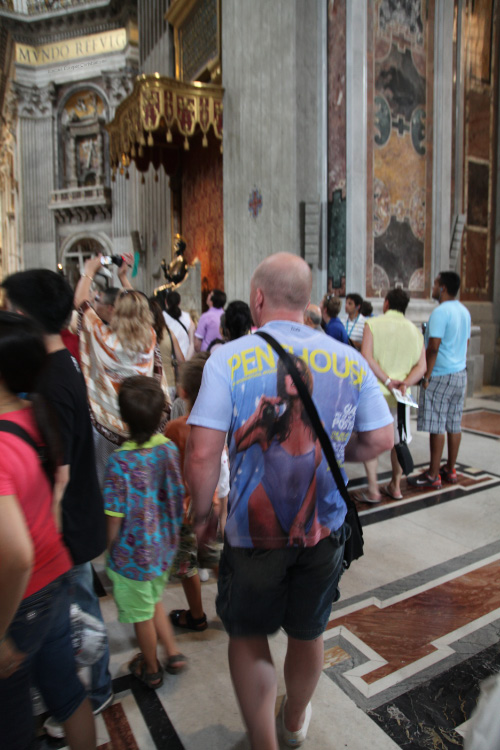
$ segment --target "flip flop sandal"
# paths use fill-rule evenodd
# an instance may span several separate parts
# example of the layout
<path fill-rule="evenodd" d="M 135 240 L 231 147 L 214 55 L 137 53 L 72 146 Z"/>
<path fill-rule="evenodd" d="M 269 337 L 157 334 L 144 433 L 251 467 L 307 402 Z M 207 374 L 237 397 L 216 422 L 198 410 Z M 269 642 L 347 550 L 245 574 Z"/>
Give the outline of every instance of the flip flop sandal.
<path fill-rule="evenodd" d="M 200 632 L 208 628 L 206 613 L 200 618 L 193 618 L 190 610 L 178 609 L 170 612 L 169 617 L 172 624 L 176 627 Z M 181 617 L 185 612 L 185 622 L 181 622 Z"/>
<path fill-rule="evenodd" d="M 154 690 L 160 687 L 163 683 L 163 670 L 159 664 L 159 670 L 155 673 L 148 673 L 146 670 L 146 666 L 143 654 L 139 652 L 129 664 L 129 668 L 133 676 L 144 684 L 149 688 Z"/>
<path fill-rule="evenodd" d="M 397 496 L 391 493 L 388 487 L 382 487 L 380 491 L 381 491 L 381 494 L 391 499 L 396 500 L 401 500 L 403 499 L 403 495 Z"/>
<path fill-rule="evenodd" d="M 168 657 L 165 667 L 165 670 L 170 674 L 176 675 L 185 670 L 187 666 L 187 657 L 180 653 Z"/>
<path fill-rule="evenodd" d="M 357 498 L 358 500 L 364 503 L 371 504 L 377 504 L 381 502 L 381 498 L 376 498 L 378 499 L 372 498 L 370 497 L 367 492 L 363 491 L 360 491 Z"/>

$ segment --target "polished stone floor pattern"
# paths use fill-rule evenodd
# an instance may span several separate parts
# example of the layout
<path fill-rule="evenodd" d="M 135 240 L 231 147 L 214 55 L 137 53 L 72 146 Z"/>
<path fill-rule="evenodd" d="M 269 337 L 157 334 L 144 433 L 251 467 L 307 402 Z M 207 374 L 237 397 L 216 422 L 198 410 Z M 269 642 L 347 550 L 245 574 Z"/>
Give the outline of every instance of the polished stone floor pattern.
<path fill-rule="evenodd" d="M 340 583 L 341 599 L 334 607 L 325 636 L 325 667 L 313 700 L 313 715 L 305 748 L 317 750 L 385 750 L 423 748 L 431 750 L 459 750 L 483 679 L 500 669 L 500 403 L 498 390 L 467 401 L 457 483 L 432 492 L 415 490 L 402 483 L 403 501 L 384 500 L 376 505 L 359 504 L 365 535 L 365 555 L 345 573 Z M 215 580 L 203 584 L 203 597 L 210 628 L 201 633 L 178 631 L 179 646 L 189 659 L 189 670 L 178 676 L 167 675 L 161 690 L 151 692 L 128 674 L 127 664 L 137 650 L 131 626 L 120 624 L 100 560 L 96 566 L 107 593 L 101 600 L 109 634 L 116 700 L 97 720 L 100 748 L 112 750 L 250 750 L 233 692 L 227 665 L 227 638 L 215 613 Z M 271 638 L 271 649 L 279 674 L 277 714 L 284 694 L 282 671 L 286 642 L 283 632 Z M 413 424 L 412 452 L 417 472 L 428 466 L 428 435 L 417 432 Z M 366 487 L 363 465 L 348 466 L 351 495 L 357 499 Z M 163 601 L 167 610 L 185 606 L 181 586 L 173 583 L 167 587 Z M 380 484 L 388 483 L 390 463 L 387 454 L 379 460 Z M 42 748 L 65 748 L 64 741 L 42 740 Z"/>

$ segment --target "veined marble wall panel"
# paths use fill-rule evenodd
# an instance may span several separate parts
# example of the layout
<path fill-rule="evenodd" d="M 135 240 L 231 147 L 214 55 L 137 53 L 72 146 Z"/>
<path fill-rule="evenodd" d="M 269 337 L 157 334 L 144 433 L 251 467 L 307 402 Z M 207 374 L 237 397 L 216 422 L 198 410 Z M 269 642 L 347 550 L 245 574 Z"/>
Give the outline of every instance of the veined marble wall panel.
<path fill-rule="evenodd" d="M 52 122 L 52 117 L 38 118 L 27 118 L 21 117 L 19 121 L 19 151 L 22 155 L 21 184 L 23 215 L 23 244 L 24 266 L 30 268 L 39 266 L 56 269 L 55 229 L 54 219 L 48 207 L 51 192 L 54 188 L 54 164 Z"/>
<path fill-rule="evenodd" d="M 288 0 L 222 0 L 222 29 L 224 108 L 224 154 L 223 159 L 225 288 L 229 298 L 248 299 L 250 278 L 257 264 L 270 254 L 280 251 L 299 252 L 299 219 L 296 178 L 297 149 L 296 126 L 295 48 L 296 38 L 296 4 Z M 255 214 L 248 208 L 252 194 L 254 198 Z"/>
<path fill-rule="evenodd" d="M 329 293 L 345 294 L 346 260 L 346 0 L 329 0 L 328 5 L 328 289 Z"/>
<path fill-rule="evenodd" d="M 417 0 L 398 8 L 388 0 L 372 0 L 369 4 L 373 33 L 369 41 L 369 96 L 373 117 L 368 144 L 368 158 L 374 164 L 369 186 L 369 224 L 371 228 L 368 239 L 367 274 L 367 296 L 377 296 L 393 286 L 400 286 L 419 296 L 428 294 L 431 253 L 432 167 L 432 107 L 434 2 Z"/>
<path fill-rule="evenodd" d="M 300 210 L 300 251 L 312 269 L 313 275 L 312 300 L 319 301 L 326 290 L 327 268 L 326 217 L 327 195 L 327 46 L 327 3 L 323 1 L 311 3 L 307 0 L 296 0 L 296 57 L 295 64 L 296 86 L 296 122 L 297 156 L 296 171 L 297 199 Z"/>
<path fill-rule="evenodd" d="M 466 42 L 465 84 L 464 193 L 464 210 L 467 216 L 461 258 L 461 299 L 473 301 L 493 301 L 495 260 L 495 168 L 498 147 L 496 122 L 498 117 L 498 67 L 500 51 L 500 2 L 493 0 L 484 0 L 470 8 L 465 20 L 464 31 Z"/>

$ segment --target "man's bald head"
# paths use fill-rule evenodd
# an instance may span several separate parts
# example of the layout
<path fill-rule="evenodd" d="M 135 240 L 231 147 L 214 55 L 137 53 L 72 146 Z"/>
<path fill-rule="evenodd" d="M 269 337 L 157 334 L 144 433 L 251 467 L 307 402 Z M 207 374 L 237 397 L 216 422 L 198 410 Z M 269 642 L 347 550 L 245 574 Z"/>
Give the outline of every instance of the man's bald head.
<path fill-rule="evenodd" d="M 310 303 L 304 313 L 304 324 L 312 328 L 321 328 L 321 323 L 322 317 L 321 310 L 319 306 Z"/>
<path fill-rule="evenodd" d="M 277 253 L 268 257 L 260 263 L 253 275 L 251 282 L 252 292 L 261 291 L 267 310 L 288 310 L 292 312 L 303 312 L 309 302 L 312 286 L 312 277 L 310 269 L 306 262 L 298 256 L 288 253 Z"/>

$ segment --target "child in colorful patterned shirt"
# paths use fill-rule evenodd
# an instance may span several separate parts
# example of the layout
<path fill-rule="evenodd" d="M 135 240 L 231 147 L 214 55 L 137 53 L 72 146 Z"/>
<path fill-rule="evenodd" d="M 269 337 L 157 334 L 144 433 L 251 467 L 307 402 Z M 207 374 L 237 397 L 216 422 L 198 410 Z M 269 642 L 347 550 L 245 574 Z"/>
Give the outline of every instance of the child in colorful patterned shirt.
<path fill-rule="evenodd" d="M 134 657 L 129 666 L 133 675 L 155 690 L 163 683 L 163 669 L 157 657 L 157 641 L 162 641 L 167 653 L 166 670 L 174 675 L 186 667 L 186 657 L 179 653 L 170 623 L 161 602 L 163 592 L 178 545 L 183 512 L 184 490 L 181 477 L 178 448 L 161 434 L 155 434 L 158 429 L 165 406 L 165 397 L 159 384 L 153 377 L 133 376 L 123 381 L 118 398 L 121 415 L 130 432 L 130 439 L 111 455 L 107 464 L 104 494 L 109 556 L 107 572 L 113 584 L 113 592 L 119 615 L 119 622 L 133 623 L 141 652 Z"/>

